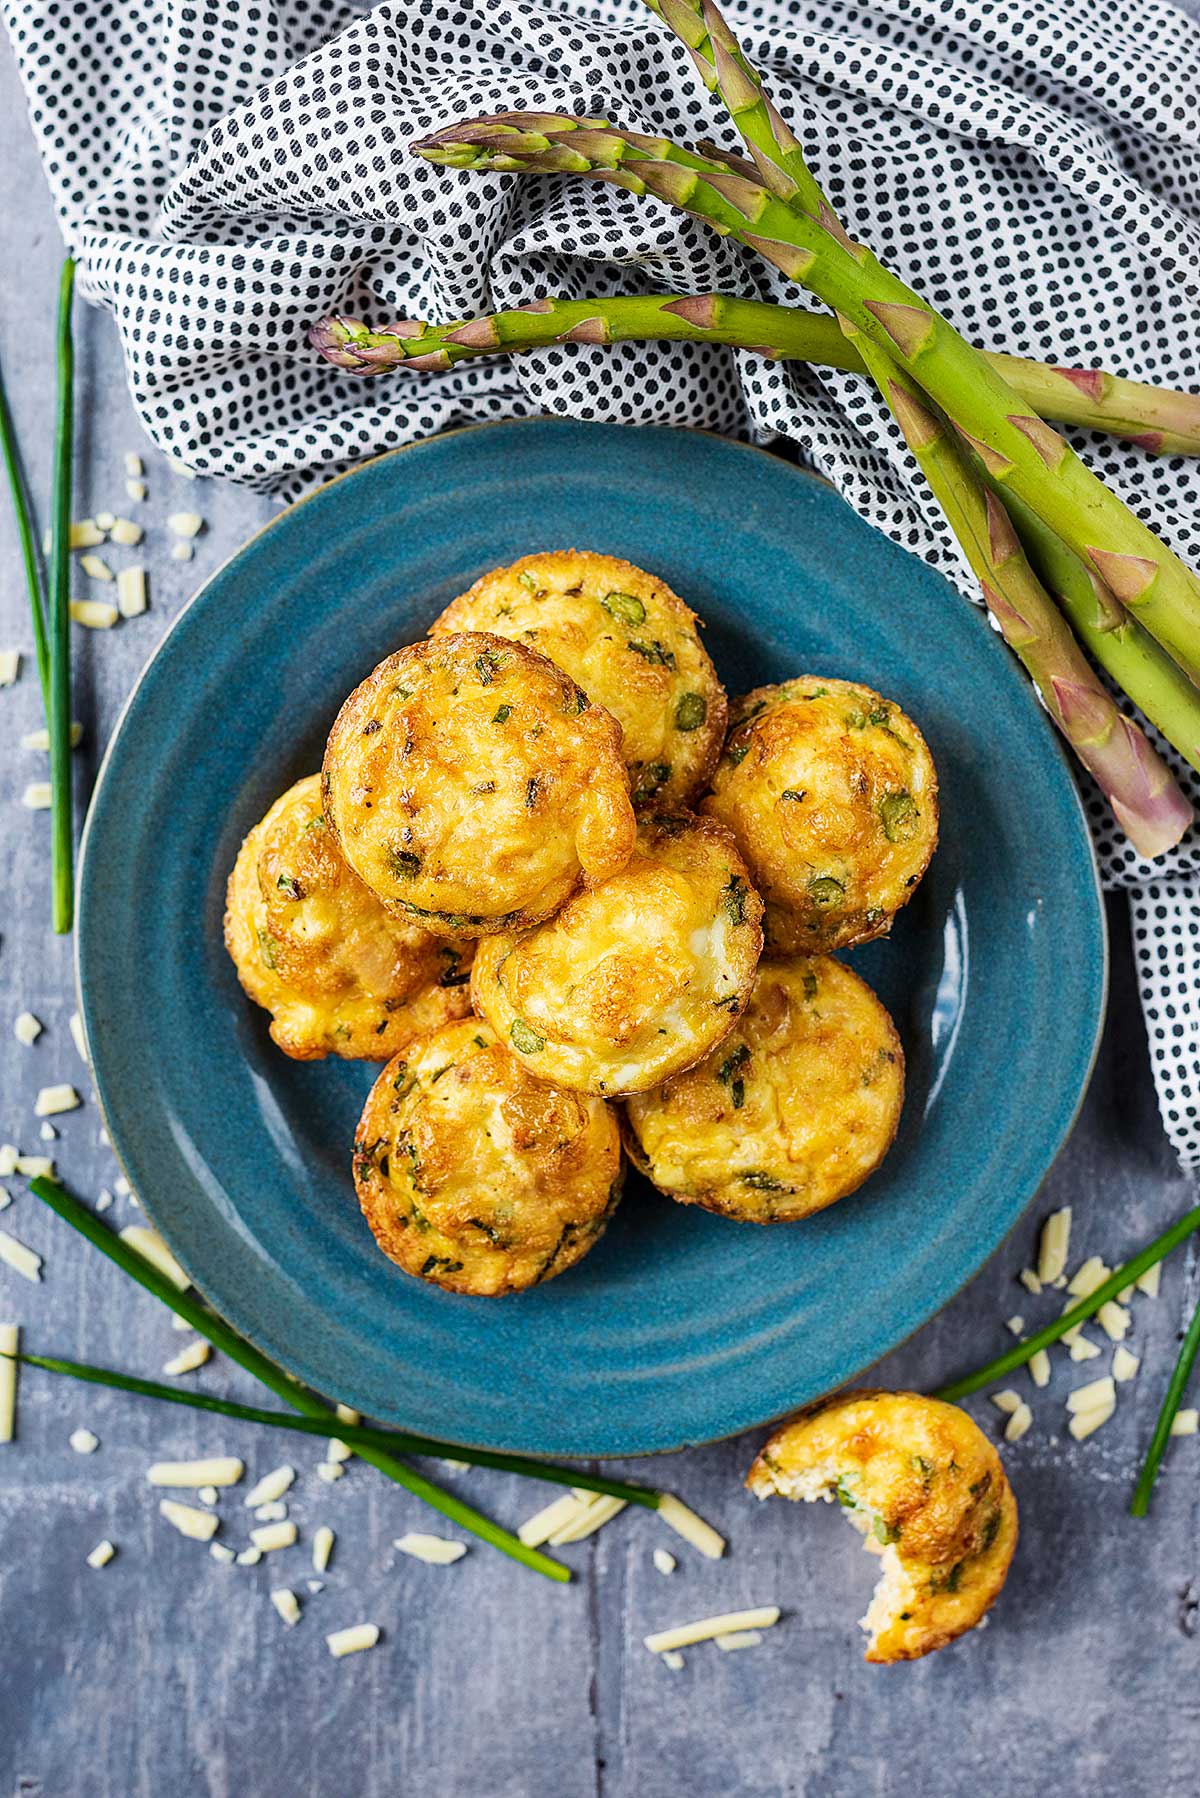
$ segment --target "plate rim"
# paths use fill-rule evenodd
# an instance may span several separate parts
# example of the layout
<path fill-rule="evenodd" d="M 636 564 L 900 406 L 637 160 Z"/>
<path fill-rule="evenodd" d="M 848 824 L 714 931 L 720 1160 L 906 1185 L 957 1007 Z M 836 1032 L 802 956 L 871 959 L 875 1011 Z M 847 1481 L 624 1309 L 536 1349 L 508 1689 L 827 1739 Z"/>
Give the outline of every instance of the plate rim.
<path fill-rule="evenodd" d="M 147 678 L 183 620 L 221 577 L 255 544 L 302 508 L 339 485 L 397 457 L 463 435 L 522 427 L 595 426 L 604 430 L 646 430 L 707 438 L 784 468 L 841 499 L 857 520 L 906 555 L 911 553 L 868 521 L 818 471 L 774 455 L 769 449 L 707 428 L 665 424 L 642 425 L 534 414 L 519 418 L 470 421 L 396 446 L 346 468 L 285 505 L 226 556 L 183 603 L 136 676 L 111 728 L 92 786 L 77 851 L 77 922 L 73 937 L 73 967 L 76 999 L 100 1118 L 123 1176 L 130 1173 L 109 1127 L 107 1106 L 88 1031 L 82 966 L 88 859 L 98 798 L 129 715 Z M 1041 1174 L 1024 1195 L 1009 1227 L 971 1266 L 937 1306 L 872 1359 L 858 1366 L 827 1391 L 838 1391 L 854 1384 L 872 1367 L 907 1344 L 953 1302 L 1000 1251 L 1029 1211 L 1059 1160 L 1077 1122 L 1092 1081 L 1107 1020 L 1111 966 L 1111 942 L 1097 850 L 1074 772 L 1057 733 L 1046 719 L 1048 740 L 1061 769 L 1087 845 L 1100 963 L 1094 1030 L 1078 1087 Z M 445 1446 L 509 1454 L 516 1458 L 570 1462 L 647 1459 L 724 1441 L 767 1428 L 795 1412 L 793 1407 L 712 1435 L 690 1437 L 667 1446 L 623 1448 L 600 1454 L 586 1451 L 515 1449 L 481 1440 L 444 1438 Z M 251 1329 L 229 1323 L 244 1340 L 286 1372 L 297 1373 L 288 1360 L 262 1344 Z M 169 1235 L 138 1188 L 140 1210 L 176 1254 Z M 224 1319 L 225 1315 L 194 1276 L 186 1258 L 176 1257 L 195 1290 Z M 311 1392 L 336 1403 L 322 1388 L 309 1385 Z M 1005 660 L 1013 679 L 1025 679 Z M 976 604 L 960 592 L 962 604 Z M 804 1402 L 815 1404 L 829 1392 Z"/>

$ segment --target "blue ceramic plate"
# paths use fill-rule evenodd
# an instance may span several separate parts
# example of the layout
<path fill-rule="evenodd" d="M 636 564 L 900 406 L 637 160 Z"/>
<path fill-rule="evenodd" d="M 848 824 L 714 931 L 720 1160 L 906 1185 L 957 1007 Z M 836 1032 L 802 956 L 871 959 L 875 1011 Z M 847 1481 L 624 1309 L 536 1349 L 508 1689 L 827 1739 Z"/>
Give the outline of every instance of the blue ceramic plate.
<path fill-rule="evenodd" d="M 983 619 L 934 574 L 862 523 L 832 490 L 767 454 L 696 432 L 535 421 L 456 431 L 370 463 L 281 516 L 217 573 L 182 615 L 141 679 L 110 748 L 90 813 L 81 877 L 79 986 L 98 1090 L 114 1146 L 148 1211 L 199 1288 L 236 1327 L 303 1380 L 373 1416 L 460 1443 L 541 1454 L 604 1456 L 668 1449 L 737 1432 L 833 1388 L 880 1356 L 938 1309 L 996 1247 L 1030 1202 L 1070 1127 L 1089 1075 L 1105 1002 L 1106 943 L 1092 850 L 1074 784 L 1029 687 Z M 412 639 L 482 571 L 532 550 L 570 544 L 623 556 L 664 576 L 708 622 L 708 645 L 731 692 L 803 672 L 859 678 L 899 701 L 925 731 L 941 773 L 942 841 L 930 872 L 890 938 L 851 957 L 892 1010 L 907 1048 L 909 1083 L 902 1130 L 884 1167 L 860 1193 L 805 1224 L 760 1229 L 675 1205 L 634 1178 L 606 1237 L 580 1266 L 534 1292 L 495 1301 L 450 1296 L 399 1273 L 377 1250 L 358 1210 L 349 1170 L 354 1125 L 374 1071 L 366 1064 L 288 1062 L 269 1042 L 265 1015 L 243 998 L 221 940 L 225 881 L 243 835 L 290 782 L 318 767 L 327 729 L 343 697 L 391 649 Z"/>

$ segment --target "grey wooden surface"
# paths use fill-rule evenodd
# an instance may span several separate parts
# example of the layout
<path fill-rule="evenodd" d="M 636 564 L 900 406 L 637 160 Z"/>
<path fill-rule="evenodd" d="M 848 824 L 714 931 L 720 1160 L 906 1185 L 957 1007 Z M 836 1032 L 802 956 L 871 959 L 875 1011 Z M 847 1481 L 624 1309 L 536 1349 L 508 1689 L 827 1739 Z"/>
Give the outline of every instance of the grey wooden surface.
<path fill-rule="evenodd" d="M 726 1798 L 741 1793 L 818 1798 L 909 1793 L 1019 1798 L 1040 1787 L 1097 1798 L 1198 1789 L 1198 1440 L 1175 1443 L 1149 1523 L 1127 1518 L 1128 1495 L 1182 1324 L 1200 1287 L 1191 1251 L 1171 1261 L 1158 1303 L 1138 1299 L 1133 1344 L 1144 1365 L 1107 1428 L 1083 1446 L 1066 1437 L 1063 1392 L 1106 1362 L 1077 1367 L 1056 1351 L 1053 1387 L 1035 1396 L 1035 1429 L 1005 1456 L 1021 1503 L 1022 1546 L 990 1626 L 923 1664 L 886 1670 L 865 1667 L 857 1628 L 873 1570 L 834 1509 L 755 1504 L 739 1484 L 756 1445 L 750 1438 L 686 1453 L 652 1469 L 730 1536 L 726 1560 L 707 1564 L 646 1515 L 627 1515 L 567 1554 L 579 1577 L 555 1588 L 478 1545 L 453 1569 L 429 1569 L 394 1553 L 392 1537 L 437 1521 L 359 1464 L 328 1489 L 303 1443 L 28 1374 L 22 1381 L 19 1443 L 0 1450 L 0 1790 L 26 1798 L 400 1798 Z M 1002 1350 L 1011 1313 L 1041 1321 L 1058 1301 L 1032 1301 L 1015 1282 L 1049 1208 L 1075 1207 L 1074 1251 L 1119 1259 L 1196 1200 L 1195 1182 L 1175 1169 L 1158 1124 L 1132 979 L 1124 909 L 1114 902 L 1110 1020 L 1093 1086 L 1073 1137 L 1034 1209 L 965 1293 L 876 1372 L 880 1383 L 929 1386 Z M 267 501 L 175 477 L 140 436 L 125 399 L 117 340 L 106 318 L 79 310 L 79 514 L 105 507 L 146 518 L 152 610 L 108 634 L 74 633 L 80 806 L 125 693 L 190 590 L 274 510 Z M 35 1090 L 60 1079 L 91 1089 L 71 1042 L 72 946 L 48 931 L 48 816 L 22 810 L 19 795 L 44 761 L 17 741 L 42 721 L 30 661 L 17 687 L 1 691 L 0 1136 L 36 1153 Z M 0 1317 L 21 1320 L 27 1346 L 153 1374 L 182 1341 L 163 1312 L 42 1211 L 15 1178 L 2 1226 L 45 1255 L 45 1280 L 36 1290 L 0 1264 Z M 40 498 L 49 462 L 50 308 L 61 250 L 7 57 L 0 65 L 0 210 L 8 251 L 0 264 L 0 355 Z M 219 1451 L 240 1453 L 256 1474 L 290 1457 L 302 1471 L 290 1499 L 306 1544 L 253 1569 L 223 1568 L 160 1521 L 143 1476 L 149 1460 Z M 767 1601 L 783 1605 L 786 1619 L 758 1649 L 736 1655 L 700 1647 L 674 1675 L 641 1648 L 643 1633 L 699 1614 Z M 118 1174 L 89 1101 L 48 1148 L 75 1190 L 93 1197 Z M 546 1490 L 504 1475 L 446 1476 L 487 1511 L 515 1525 Z M 31 648 L 9 516 L 0 506 L 0 644 Z M 334 1664 L 323 1633 L 367 1618 L 383 1625 L 386 1640 L 373 1654 Z M 196 506 L 209 522 L 192 565 L 168 559 L 167 512 Z M 304 1593 L 310 1531 L 326 1521 L 339 1536 L 324 1592 Z M 151 497 L 141 509 L 124 501 L 121 454 L 142 450 Z M 305 1596 L 303 1623 L 285 1632 L 267 1597 L 282 1582 Z M 252 1384 L 216 1358 L 200 1379 L 208 1389 L 252 1397 Z M 32 1050 L 14 1040 L 11 1020 L 29 1007 L 47 1027 Z M 83 1557 L 105 1535 L 119 1546 L 108 1569 L 90 1572 Z M 72 1453 L 66 1438 L 84 1423 L 102 1440 L 90 1459 Z M 650 1562 L 659 1542 L 679 1551 L 679 1571 L 668 1580 Z M 245 1534 L 237 1498 L 224 1504 L 228 1539 Z M 155 931 L 151 921 L 113 918 L 112 929 Z M 993 1434 L 997 1416 L 982 1399 L 971 1407 Z M 117 1199 L 112 1221 L 134 1221 L 130 1200 Z M 1054 1080 L 1055 1042 L 1046 1042 L 1046 1079 Z"/>

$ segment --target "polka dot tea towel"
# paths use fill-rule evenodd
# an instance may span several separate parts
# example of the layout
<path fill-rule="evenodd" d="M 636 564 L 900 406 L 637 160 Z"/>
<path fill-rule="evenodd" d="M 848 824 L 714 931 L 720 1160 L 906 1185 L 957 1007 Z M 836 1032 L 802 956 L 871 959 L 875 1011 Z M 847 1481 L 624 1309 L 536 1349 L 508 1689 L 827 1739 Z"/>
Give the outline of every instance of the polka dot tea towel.
<path fill-rule="evenodd" d="M 867 520 L 974 592 L 964 561 L 866 381 L 702 345 L 575 347 L 365 384 L 318 361 L 305 347 L 305 326 L 334 306 L 373 320 L 452 317 L 557 293 L 720 289 L 782 296 L 785 284 L 743 252 L 655 201 L 568 181 L 481 178 L 433 169 L 406 153 L 407 140 L 452 117 L 508 108 L 598 113 L 687 141 L 734 142 L 718 103 L 697 83 L 685 53 L 639 1 L 385 0 L 369 12 L 331 0 L 3 0 L 47 174 L 88 297 L 111 310 L 122 336 L 133 399 L 152 437 L 196 466 L 285 496 L 371 453 L 460 422 L 548 411 L 602 419 L 664 421 L 793 440 Z M 1200 28 L 1164 0 L 764 0 L 729 10 L 842 217 L 979 343 L 1179 386 L 1197 385 L 1200 348 Z M 1164 1122 L 1183 1161 L 1200 1166 L 1200 847 L 1186 845 L 1151 869 L 1113 836 L 1095 793 L 1089 797 L 1106 882 L 1131 889 L 1139 966 Z M 1196 465 L 1091 438 L 1090 460 L 1185 555 L 1200 560 L 1200 479 Z"/>

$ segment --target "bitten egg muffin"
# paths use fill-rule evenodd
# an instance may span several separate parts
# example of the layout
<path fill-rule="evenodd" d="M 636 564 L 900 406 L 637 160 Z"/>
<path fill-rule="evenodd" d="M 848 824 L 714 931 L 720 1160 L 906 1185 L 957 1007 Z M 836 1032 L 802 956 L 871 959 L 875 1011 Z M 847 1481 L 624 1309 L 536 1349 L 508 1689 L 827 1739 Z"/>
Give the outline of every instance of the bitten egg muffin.
<path fill-rule="evenodd" d="M 228 881 L 224 939 L 246 994 L 272 1014 L 271 1037 L 286 1054 L 299 1060 L 339 1056 L 384 1061 L 414 1034 L 468 1014 L 470 945 L 451 946 L 412 923 L 390 914 L 345 863 L 322 815 L 320 776 L 314 774 L 297 782 L 281 796 L 245 838 Z"/>
<path fill-rule="evenodd" d="M 911 1660 L 941 1648 L 979 1623 L 1002 1589 L 1016 1545 L 1018 1526 L 1016 1501 L 995 1448 L 966 1413 L 952 1405 L 911 1392 L 859 1390 L 842 1393 L 807 1410 L 772 1434 L 750 1469 L 746 1486 L 761 1499 L 774 1494 L 805 1501 L 837 1498 L 865 1539 L 865 1546 L 882 1557 L 882 1575 L 861 1626 L 871 1635 L 865 1659 L 877 1663 Z"/>
<path fill-rule="evenodd" d="M 411 915 L 437 934 L 469 937 L 528 924 L 554 913 L 581 881 L 601 881 L 629 860 L 636 829 L 618 724 L 602 706 L 594 705 L 570 677 L 537 651 L 493 635 L 467 632 L 430 638 L 401 649 L 382 662 L 346 700 L 330 733 L 323 768 L 325 810 L 351 867 L 392 909 Z"/>
<path fill-rule="evenodd" d="M 707 784 L 720 751 L 727 719 L 727 698 L 710 658 L 699 640 L 697 616 L 664 582 L 625 561 L 589 552 L 569 550 L 532 555 L 485 575 L 445 609 L 430 631 L 484 631 L 527 644 L 548 656 L 619 722 L 636 804 L 668 809 L 689 803 Z"/>
<path fill-rule="evenodd" d="M 655 1089 L 630 1098 L 626 1110 L 631 1156 L 652 1182 L 673 1198 L 733 1218 L 761 1223 L 799 1220 L 855 1190 L 879 1166 L 895 1136 L 903 1102 L 905 1057 L 893 1023 L 884 1006 L 861 978 L 830 956 L 760 961 L 750 1002 L 734 1029 L 706 1059 Z"/>
<path fill-rule="evenodd" d="M 730 730 L 703 810 L 726 824 L 733 832 L 766 904 L 765 933 L 770 950 L 786 953 L 827 951 L 871 940 L 889 931 L 895 913 L 909 900 L 933 853 L 938 835 L 937 777 L 932 757 L 917 727 L 899 707 L 861 684 L 822 677 L 803 677 L 750 692 L 733 704 Z"/>
<path fill-rule="evenodd" d="M 619 1129 L 613 1112 L 601 1101 L 534 1081 L 486 1025 L 473 1018 L 444 1026 L 415 1039 L 382 1071 L 367 1100 L 356 1135 L 353 1171 L 360 1204 L 380 1248 L 406 1272 L 458 1293 L 492 1296 L 523 1290 L 555 1276 L 579 1261 L 598 1240 L 620 1196 L 622 1169 Z"/>
<path fill-rule="evenodd" d="M 475 958 L 472 991 L 475 1006 L 534 1076 L 575 1090 L 615 1096 L 648 1088 L 699 1059 L 730 1032 L 749 995 L 761 947 L 761 905 L 729 834 L 715 822 L 681 814 L 642 819 L 632 857 L 623 870 L 573 898 L 555 918 L 524 933 L 490 937 Z"/>

